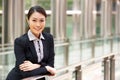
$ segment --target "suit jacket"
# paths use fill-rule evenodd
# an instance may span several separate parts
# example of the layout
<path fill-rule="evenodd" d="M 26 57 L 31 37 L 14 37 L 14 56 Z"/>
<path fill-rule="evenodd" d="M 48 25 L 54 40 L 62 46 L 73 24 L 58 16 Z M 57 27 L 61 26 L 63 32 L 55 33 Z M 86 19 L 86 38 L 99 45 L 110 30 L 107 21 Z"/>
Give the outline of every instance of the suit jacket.
<path fill-rule="evenodd" d="M 11 70 L 7 77 L 7 80 L 21 80 L 23 78 L 32 76 L 41 75 L 49 74 L 50 73 L 46 70 L 45 66 L 47 65 L 53 67 L 54 67 L 54 43 L 52 35 L 51 35 L 48 33 L 42 33 L 45 39 L 43 41 L 42 39 L 43 47 L 43 53 L 44 57 L 41 61 L 41 62 L 38 63 L 36 50 L 35 49 L 33 41 L 29 41 L 29 39 L 27 33 L 25 34 L 20 37 L 15 39 L 14 44 L 14 49 L 15 53 L 16 61 L 15 67 Z M 25 71 L 27 72 L 22 71 L 19 69 L 19 65 L 23 63 L 26 60 L 28 60 L 32 62 L 32 63 L 36 63 L 41 65 L 41 67 L 31 71 Z"/>

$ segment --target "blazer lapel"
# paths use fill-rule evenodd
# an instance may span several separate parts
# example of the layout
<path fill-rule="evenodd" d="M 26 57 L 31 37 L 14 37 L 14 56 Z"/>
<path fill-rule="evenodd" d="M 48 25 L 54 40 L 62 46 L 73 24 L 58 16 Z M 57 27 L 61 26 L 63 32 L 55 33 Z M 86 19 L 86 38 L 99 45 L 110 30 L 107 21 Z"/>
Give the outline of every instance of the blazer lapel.
<path fill-rule="evenodd" d="M 47 50 L 47 45 L 46 38 L 44 41 L 42 38 L 43 48 L 43 53 L 44 57 L 43 60 L 46 59 L 47 55 L 48 48 Z"/>
<path fill-rule="evenodd" d="M 34 45 L 33 41 L 29 41 L 29 39 L 27 39 L 28 45 L 30 47 L 31 55 L 32 55 L 35 62 L 37 62 L 37 58 L 38 59 L 36 51 Z"/>

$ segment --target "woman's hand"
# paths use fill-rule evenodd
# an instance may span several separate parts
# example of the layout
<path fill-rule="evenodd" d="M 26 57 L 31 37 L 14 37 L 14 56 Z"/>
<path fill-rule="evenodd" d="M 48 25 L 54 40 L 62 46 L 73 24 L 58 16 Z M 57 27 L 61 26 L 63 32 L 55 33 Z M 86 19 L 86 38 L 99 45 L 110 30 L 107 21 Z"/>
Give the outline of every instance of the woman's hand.
<path fill-rule="evenodd" d="M 40 67 L 40 65 L 38 64 L 33 64 L 32 62 L 28 61 L 24 61 L 24 63 L 22 63 L 19 67 L 20 70 L 26 71 L 30 71 Z"/>
<path fill-rule="evenodd" d="M 45 66 L 48 72 L 52 73 L 51 74 L 50 76 L 54 76 L 56 73 L 56 69 L 49 66 Z"/>

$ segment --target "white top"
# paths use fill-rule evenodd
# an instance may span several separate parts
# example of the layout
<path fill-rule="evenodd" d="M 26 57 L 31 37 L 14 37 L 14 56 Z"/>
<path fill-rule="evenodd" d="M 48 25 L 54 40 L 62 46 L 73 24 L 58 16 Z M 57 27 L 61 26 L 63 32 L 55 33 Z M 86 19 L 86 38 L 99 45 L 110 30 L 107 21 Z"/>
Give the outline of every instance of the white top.
<path fill-rule="evenodd" d="M 41 32 L 40 38 L 37 38 L 31 31 L 30 29 L 28 32 L 28 36 L 30 41 L 33 41 L 36 51 L 38 59 L 38 62 L 40 62 L 43 58 L 44 57 L 43 52 L 43 44 L 41 39 L 45 39 L 42 34 Z"/>

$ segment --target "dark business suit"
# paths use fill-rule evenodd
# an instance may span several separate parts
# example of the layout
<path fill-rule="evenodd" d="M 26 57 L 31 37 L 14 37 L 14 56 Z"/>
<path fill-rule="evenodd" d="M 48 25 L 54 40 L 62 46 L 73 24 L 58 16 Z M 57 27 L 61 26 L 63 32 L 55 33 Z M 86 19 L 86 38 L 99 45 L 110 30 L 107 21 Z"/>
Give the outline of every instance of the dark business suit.
<path fill-rule="evenodd" d="M 14 48 L 16 60 L 16 64 L 14 68 L 11 70 L 6 79 L 7 80 L 22 80 L 20 79 L 32 76 L 40 75 L 51 74 L 46 70 L 45 66 L 48 65 L 52 67 L 54 67 L 54 46 L 53 37 L 48 33 L 42 33 L 45 39 L 42 40 L 43 46 L 43 51 L 44 57 L 41 62 L 38 63 L 37 53 L 36 52 L 33 41 L 29 41 L 29 39 L 27 33 L 25 34 L 20 37 L 15 39 Z M 22 71 L 19 69 L 19 65 L 23 63 L 26 60 L 28 60 L 32 62 L 32 63 L 36 63 L 41 65 L 41 67 L 31 71 L 25 71 L 27 72 Z M 42 80 L 44 80 L 43 78 Z"/>

